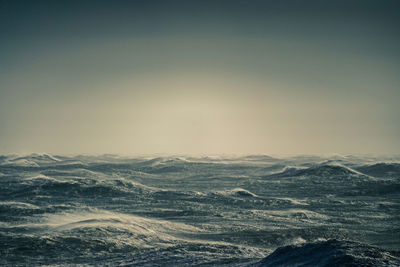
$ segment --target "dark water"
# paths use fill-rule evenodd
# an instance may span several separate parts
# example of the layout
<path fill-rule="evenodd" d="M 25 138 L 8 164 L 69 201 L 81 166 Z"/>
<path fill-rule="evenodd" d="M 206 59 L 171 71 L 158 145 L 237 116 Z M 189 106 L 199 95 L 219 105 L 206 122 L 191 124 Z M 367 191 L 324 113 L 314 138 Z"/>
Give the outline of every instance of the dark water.
<path fill-rule="evenodd" d="M 328 158 L 316 157 L 297 157 L 278 159 L 265 156 L 251 156 L 236 158 L 211 157 L 195 158 L 189 157 L 123 158 L 110 155 L 94 157 L 88 156 L 69 157 L 34 154 L 26 157 L 0 156 L 0 265 L 12 266 L 59 265 L 85 265 L 190 266 L 194 265 L 213 266 L 339 266 L 393 266 L 400 265 L 400 158 L 337 156 Z"/>

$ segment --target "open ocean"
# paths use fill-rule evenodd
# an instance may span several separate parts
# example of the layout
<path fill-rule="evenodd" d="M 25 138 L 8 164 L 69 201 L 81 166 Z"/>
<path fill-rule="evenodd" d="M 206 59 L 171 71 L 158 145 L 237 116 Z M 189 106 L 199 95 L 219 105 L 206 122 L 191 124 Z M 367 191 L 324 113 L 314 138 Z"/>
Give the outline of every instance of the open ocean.
<path fill-rule="evenodd" d="M 0 156 L 0 266 L 75 266 L 260 266 L 400 266 L 400 157 L 334 156 L 330 157 L 302 156 L 279 158 L 265 156 L 225 157 L 120 157 L 115 155 L 70 157 L 45 154 L 34 154 L 27 156 Z"/>

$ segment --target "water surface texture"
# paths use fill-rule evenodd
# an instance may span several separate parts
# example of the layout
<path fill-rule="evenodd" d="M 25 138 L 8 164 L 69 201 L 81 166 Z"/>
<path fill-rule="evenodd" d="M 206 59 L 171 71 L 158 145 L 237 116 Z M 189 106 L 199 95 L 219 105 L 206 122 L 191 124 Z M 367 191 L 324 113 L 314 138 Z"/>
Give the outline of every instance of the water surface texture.
<path fill-rule="evenodd" d="M 210 266 L 321 266 L 338 265 L 363 266 L 367 265 L 386 266 L 400 265 L 399 255 L 400 245 L 400 157 L 386 157 L 336 156 L 329 157 L 301 156 L 280 159 L 267 156 L 223 157 L 140 157 L 130 158 L 111 155 L 66 157 L 44 154 L 34 154 L 27 156 L 0 156 L 0 265 L 12 266 L 52 265 L 191 266 L 195 265 Z"/>

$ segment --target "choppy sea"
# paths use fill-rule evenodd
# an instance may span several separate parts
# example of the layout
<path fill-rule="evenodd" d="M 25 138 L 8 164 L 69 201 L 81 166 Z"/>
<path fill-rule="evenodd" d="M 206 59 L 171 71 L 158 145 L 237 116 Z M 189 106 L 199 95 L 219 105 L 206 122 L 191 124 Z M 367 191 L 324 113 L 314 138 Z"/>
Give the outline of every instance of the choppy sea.
<path fill-rule="evenodd" d="M 261 155 L 239 157 L 219 156 L 197 157 L 123 157 L 115 155 L 91 156 L 64 156 L 44 154 L 33 154 L 28 156 L 0 155 L 0 266 L 259 266 L 400 266 L 400 157 L 346 156 L 299 156 L 280 158 Z"/>

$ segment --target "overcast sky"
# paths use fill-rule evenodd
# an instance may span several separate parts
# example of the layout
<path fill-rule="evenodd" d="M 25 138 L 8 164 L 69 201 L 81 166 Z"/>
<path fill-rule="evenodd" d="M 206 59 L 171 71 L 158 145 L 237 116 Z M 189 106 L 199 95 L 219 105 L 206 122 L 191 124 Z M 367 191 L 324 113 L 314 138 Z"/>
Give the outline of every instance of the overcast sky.
<path fill-rule="evenodd" d="M 400 1 L 232 1 L 30 1 L 0 0 L 0 154 L 42 152 L 62 154 L 93 153 L 151 154 L 156 153 L 192 154 L 299 154 L 354 153 L 391 154 L 400 152 Z"/>

